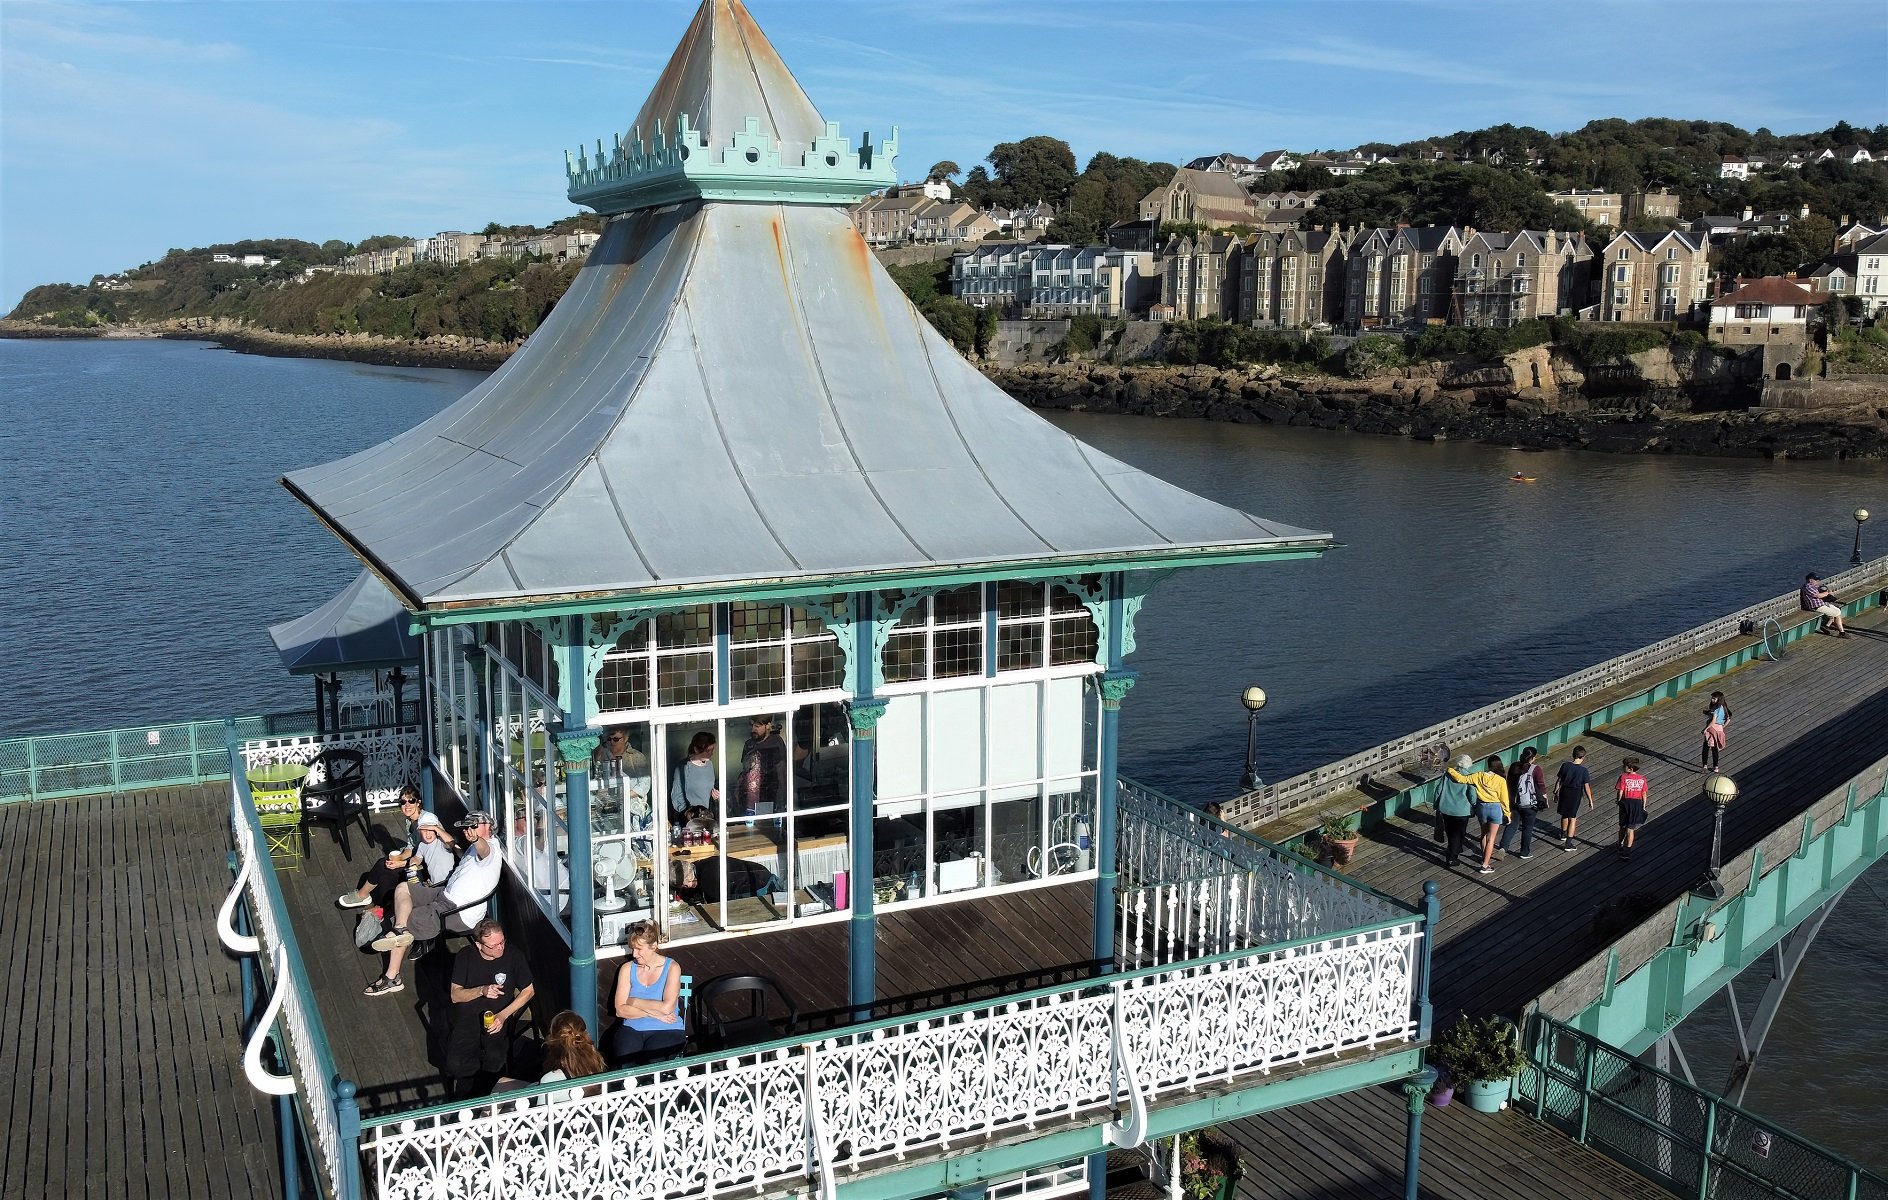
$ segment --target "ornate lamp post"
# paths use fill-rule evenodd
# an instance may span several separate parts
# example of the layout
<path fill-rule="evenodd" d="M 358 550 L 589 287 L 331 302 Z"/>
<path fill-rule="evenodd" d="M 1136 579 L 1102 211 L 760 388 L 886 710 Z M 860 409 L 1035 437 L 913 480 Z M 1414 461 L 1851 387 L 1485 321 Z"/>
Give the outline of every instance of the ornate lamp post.
<path fill-rule="evenodd" d="M 1714 809 L 1712 846 L 1709 868 L 1703 880 L 1691 890 L 1694 894 L 1713 900 L 1721 900 L 1725 894 L 1720 875 L 1722 832 L 1726 810 L 1738 794 L 1738 787 L 1728 775 L 1714 773 L 1704 782 L 1704 790 Z"/>
<path fill-rule="evenodd" d="M 1860 548 L 1860 536 L 1863 524 L 1871 517 L 1868 509 L 1858 507 L 1852 514 L 1853 518 L 1856 523 L 1856 530 L 1850 565 L 1860 566 L 1863 560 Z"/>
<path fill-rule="evenodd" d="M 1244 773 L 1241 784 L 1242 790 L 1251 791 L 1263 786 L 1256 768 L 1256 722 L 1259 711 L 1266 705 L 1268 698 L 1264 690 L 1256 685 L 1244 689 L 1241 700 L 1248 713 L 1248 740 Z"/>

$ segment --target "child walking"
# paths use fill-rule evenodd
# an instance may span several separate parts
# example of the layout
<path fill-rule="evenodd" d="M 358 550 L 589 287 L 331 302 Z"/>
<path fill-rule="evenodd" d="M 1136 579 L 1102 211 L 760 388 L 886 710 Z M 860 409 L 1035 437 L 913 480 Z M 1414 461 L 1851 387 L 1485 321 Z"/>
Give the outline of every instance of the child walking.
<path fill-rule="evenodd" d="M 1561 764 L 1556 777 L 1556 807 L 1560 820 L 1563 851 L 1571 852 L 1576 849 L 1575 834 L 1578 818 L 1583 808 L 1591 806 L 1593 799 L 1590 783 L 1590 769 L 1585 765 L 1586 751 L 1584 745 L 1575 745 L 1570 762 Z"/>
<path fill-rule="evenodd" d="M 1622 762 L 1622 771 L 1616 782 L 1616 796 L 1619 818 L 1619 840 L 1616 849 L 1620 857 L 1630 859 L 1637 829 L 1645 823 L 1649 793 L 1649 782 L 1639 773 L 1640 761 L 1637 757 L 1625 757 Z"/>
<path fill-rule="evenodd" d="M 1702 733 L 1703 740 L 1700 771 L 1704 773 L 1716 773 L 1719 768 L 1719 756 L 1726 743 L 1728 723 L 1732 715 L 1722 691 L 1713 691 L 1703 712 L 1705 723 Z"/>

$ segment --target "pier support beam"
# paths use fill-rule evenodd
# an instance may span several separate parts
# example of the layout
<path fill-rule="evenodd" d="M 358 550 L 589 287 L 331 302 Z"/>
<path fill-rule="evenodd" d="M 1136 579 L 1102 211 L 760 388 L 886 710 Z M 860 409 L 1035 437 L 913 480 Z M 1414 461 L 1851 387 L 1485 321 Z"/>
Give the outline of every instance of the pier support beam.
<path fill-rule="evenodd" d="M 1755 1066 L 1781 1004 L 1811 944 L 1848 889 L 1844 886 L 1800 924 L 1789 936 L 1772 949 L 1772 973 L 1748 1026 L 1742 1021 L 1733 980 L 1726 983 L 1724 990 L 1731 1009 L 1732 1024 L 1738 1038 L 1739 1052 L 1723 1091 L 1724 1099 L 1741 1106 Z"/>

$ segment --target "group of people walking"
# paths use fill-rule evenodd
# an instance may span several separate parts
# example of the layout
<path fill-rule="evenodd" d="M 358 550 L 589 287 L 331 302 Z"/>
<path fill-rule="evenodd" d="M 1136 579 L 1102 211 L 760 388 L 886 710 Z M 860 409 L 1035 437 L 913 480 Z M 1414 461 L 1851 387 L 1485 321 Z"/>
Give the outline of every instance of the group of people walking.
<path fill-rule="evenodd" d="M 1478 874 L 1493 873 L 1495 855 L 1513 853 L 1521 860 L 1532 859 L 1537 823 L 1548 805 L 1549 785 L 1536 748 L 1527 747 L 1507 766 L 1499 755 L 1490 755 L 1478 771 L 1469 755 L 1459 755 L 1444 768 L 1446 780 L 1437 801 L 1436 841 L 1444 843 L 1445 866 L 1461 867 L 1471 818 L 1480 824 Z M 1559 820 L 1559 849 L 1571 853 L 1578 849 L 1578 820 L 1596 803 L 1584 745 L 1575 745 L 1568 760 L 1559 765 L 1552 783 L 1552 803 Z M 1625 756 L 1614 785 L 1619 830 L 1614 849 L 1621 858 L 1630 858 L 1647 816 L 1651 790 L 1638 756 Z M 1717 772 L 1733 714 L 1722 691 L 1713 691 L 1704 709 L 1699 771 L 1709 774 Z"/>

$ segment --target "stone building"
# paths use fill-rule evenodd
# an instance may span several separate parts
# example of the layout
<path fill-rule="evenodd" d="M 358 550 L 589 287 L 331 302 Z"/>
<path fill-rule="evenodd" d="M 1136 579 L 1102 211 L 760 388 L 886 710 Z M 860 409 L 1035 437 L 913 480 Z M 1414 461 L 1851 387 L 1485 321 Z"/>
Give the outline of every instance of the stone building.
<path fill-rule="evenodd" d="M 1604 249 L 1599 314 L 1603 322 L 1672 321 L 1688 316 L 1710 300 L 1709 236 L 1698 231 L 1626 232 L 1615 236 Z"/>
<path fill-rule="evenodd" d="M 1523 230 L 1517 233 L 1498 231 L 1473 231 L 1459 251 L 1449 321 L 1468 325 L 1503 327 L 1523 321 L 1576 311 L 1585 305 L 1590 291 L 1593 252 L 1581 233 Z"/>

